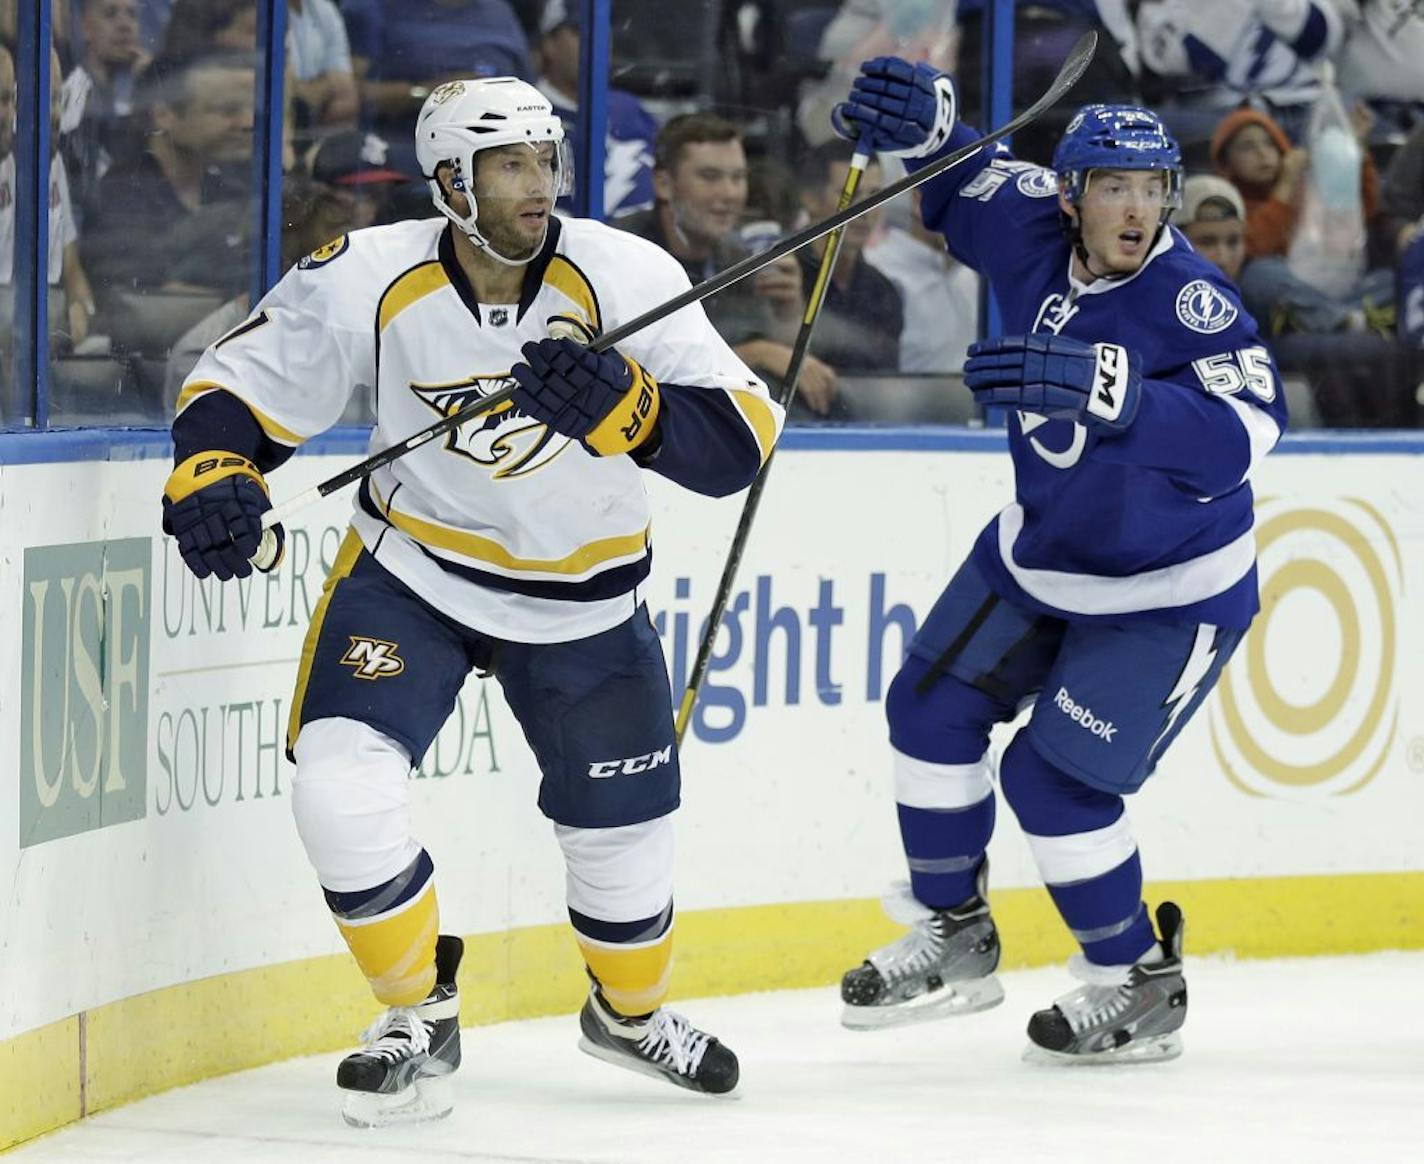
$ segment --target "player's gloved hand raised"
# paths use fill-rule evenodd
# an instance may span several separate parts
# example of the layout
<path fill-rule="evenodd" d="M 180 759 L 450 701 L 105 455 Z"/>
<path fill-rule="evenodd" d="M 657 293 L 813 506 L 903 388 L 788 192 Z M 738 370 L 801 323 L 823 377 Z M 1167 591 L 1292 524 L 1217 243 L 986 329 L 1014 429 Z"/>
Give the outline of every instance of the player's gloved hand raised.
<path fill-rule="evenodd" d="M 950 77 L 924 63 L 912 64 L 898 57 L 883 56 L 864 61 L 846 101 L 836 105 L 832 112 L 832 126 L 840 136 L 869 143 L 874 150 L 909 158 L 923 158 L 942 150 L 957 119 L 956 93 Z"/>
<path fill-rule="evenodd" d="M 970 346 L 964 370 L 965 383 L 980 404 L 1014 408 L 1052 418 L 1071 420 L 1112 433 L 1124 431 L 1136 416 L 1142 389 L 1138 357 L 1119 345 L 1103 343 L 1090 345 L 1065 337 L 1048 334 L 1031 334 L 980 341 Z"/>
<path fill-rule="evenodd" d="M 185 564 L 200 580 L 214 574 L 221 581 L 249 576 L 254 568 L 251 560 L 262 538 L 261 515 L 272 507 L 263 476 L 247 458 L 231 452 L 212 451 L 195 454 L 176 467 L 164 487 L 162 529 L 177 539 L 179 552 Z M 284 530 L 279 524 L 273 531 L 278 539 L 278 551 L 263 572 L 276 568 L 284 553 Z"/>
<path fill-rule="evenodd" d="M 566 337 L 527 342 L 520 351 L 525 362 L 514 366 L 509 373 L 519 386 L 512 398 L 517 407 L 563 435 L 579 440 L 595 456 L 609 456 L 632 452 L 652 436 L 661 404 L 657 381 L 634 361 L 613 351 L 595 352 Z"/>

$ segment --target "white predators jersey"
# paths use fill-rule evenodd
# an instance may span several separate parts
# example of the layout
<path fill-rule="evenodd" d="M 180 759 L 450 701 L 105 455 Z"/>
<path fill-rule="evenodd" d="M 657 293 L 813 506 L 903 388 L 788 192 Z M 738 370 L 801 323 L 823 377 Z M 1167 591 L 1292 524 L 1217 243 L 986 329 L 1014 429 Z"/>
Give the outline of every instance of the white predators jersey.
<path fill-rule="evenodd" d="M 365 386 L 378 402 L 371 451 L 387 448 L 467 403 L 506 386 L 523 344 L 546 337 L 553 316 L 575 316 L 604 333 L 680 293 L 690 285 L 680 265 L 662 249 L 635 236 L 583 219 L 552 219 L 544 253 L 527 268 L 521 304 L 475 304 L 457 267 L 443 218 L 361 229 L 303 258 L 263 299 L 249 320 L 205 351 L 184 385 L 178 411 L 206 392 L 222 389 L 242 399 L 272 441 L 293 447 L 337 423 L 354 388 Z M 634 613 L 650 563 L 650 510 L 639 467 L 626 455 L 601 458 L 522 413 L 511 409 L 471 421 L 378 470 L 359 488 L 352 525 L 381 564 L 439 611 L 485 634 L 521 642 L 569 641 L 610 629 Z M 700 305 L 692 305 L 634 334 L 617 346 L 663 383 L 726 394 L 766 460 L 783 417 L 762 383 L 713 330 Z"/>

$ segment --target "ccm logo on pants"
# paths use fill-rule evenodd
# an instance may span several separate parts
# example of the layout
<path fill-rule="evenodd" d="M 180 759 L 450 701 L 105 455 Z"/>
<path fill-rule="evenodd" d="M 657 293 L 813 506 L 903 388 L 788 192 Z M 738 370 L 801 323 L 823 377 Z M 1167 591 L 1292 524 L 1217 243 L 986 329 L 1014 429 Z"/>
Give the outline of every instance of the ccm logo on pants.
<path fill-rule="evenodd" d="M 1075 703 L 1064 688 L 1060 686 L 1054 698 L 1054 705 L 1066 714 L 1077 724 L 1107 742 L 1112 742 L 1117 726 L 1109 721 L 1105 721 L 1094 716 L 1091 709 Z"/>
<path fill-rule="evenodd" d="M 590 765 L 588 775 L 593 778 L 607 778 L 622 774 L 632 775 L 649 771 L 671 761 L 672 746 L 670 745 L 659 751 L 636 757 L 594 763 Z"/>

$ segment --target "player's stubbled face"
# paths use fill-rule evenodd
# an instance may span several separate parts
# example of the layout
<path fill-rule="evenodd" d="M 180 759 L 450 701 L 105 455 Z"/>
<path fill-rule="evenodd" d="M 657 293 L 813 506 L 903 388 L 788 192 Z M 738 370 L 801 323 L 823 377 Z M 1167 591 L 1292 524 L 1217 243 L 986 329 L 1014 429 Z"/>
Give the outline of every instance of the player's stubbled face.
<path fill-rule="evenodd" d="M 1090 267 L 1096 273 L 1130 274 L 1142 265 L 1154 240 L 1168 191 L 1168 175 L 1155 171 L 1119 171 L 1103 170 L 1090 173 L 1085 191 L 1078 204 L 1084 246 L 1092 260 Z"/>
<path fill-rule="evenodd" d="M 521 144 L 481 151 L 476 156 L 476 193 L 478 208 L 477 228 L 501 255 L 511 258 L 524 258 L 533 254 L 543 241 L 552 209 L 556 184 L 556 150 L 553 143 L 545 142 L 533 147 Z"/>

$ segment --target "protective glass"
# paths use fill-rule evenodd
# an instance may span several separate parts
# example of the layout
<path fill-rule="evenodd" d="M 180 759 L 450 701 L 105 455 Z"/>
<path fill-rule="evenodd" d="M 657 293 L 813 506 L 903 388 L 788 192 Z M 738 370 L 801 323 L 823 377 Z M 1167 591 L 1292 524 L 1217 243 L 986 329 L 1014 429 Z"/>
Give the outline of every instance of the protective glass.
<path fill-rule="evenodd" d="M 473 157 L 474 173 L 470 182 L 481 205 L 504 201 L 517 203 L 538 197 L 551 200 L 567 195 L 573 189 L 574 167 L 572 152 L 566 140 L 558 142 L 521 143 L 479 151 Z"/>
<path fill-rule="evenodd" d="M 1175 172 L 1163 170 L 1130 173 L 1094 172 L 1089 174 L 1084 186 L 1083 198 L 1090 198 L 1097 204 L 1114 209 L 1122 209 L 1132 204 L 1152 213 L 1180 206 L 1181 193 Z"/>

